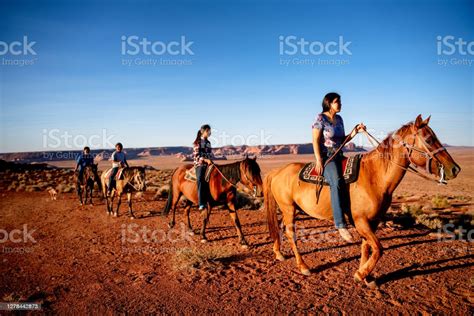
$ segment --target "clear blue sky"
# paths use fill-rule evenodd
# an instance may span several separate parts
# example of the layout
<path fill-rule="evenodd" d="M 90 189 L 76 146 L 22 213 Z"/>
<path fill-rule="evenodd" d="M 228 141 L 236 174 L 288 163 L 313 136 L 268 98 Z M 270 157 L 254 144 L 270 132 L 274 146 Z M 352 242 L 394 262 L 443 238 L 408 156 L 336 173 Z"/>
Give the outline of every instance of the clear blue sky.
<path fill-rule="evenodd" d="M 1 59 L 35 59 L 31 66 L 0 65 L 1 152 L 45 150 L 44 139 L 47 132 L 69 133 L 75 137 L 98 135 L 105 129 L 112 142 L 121 141 L 127 147 L 190 145 L 200 124 L 210 123 L 218 136 L 224 133 L 233 136 L 265 135 L 269 144 L 311 142 L 311 122 L 321 109 L 320 102 L 326 92 L 336 91 L 342 94 L 343 108 L 342 114 L 347 129 L 362 121 L 377 135 L 382 135 L 415 118 L 417 114 L 432 115 L 431 125 L 443 143 L 473 146 L 473 64 L 438 66 L 438 58 L 474 60 L 473 54 L 437 55 L 437 36 L 449 36 L 474 42 L 474 5 L 471 1 L 176 1 L 2 1 L 0 5 L 0 41 L 10 43 L 28 37 L 37 55 L 13 56 L 7 53 Z M 191 42 L 194 55 L 176 56 L 121 55 L 122 36 L 136 36 L 164 42 L 179 40 L 182 35 Z M 339 36 L 350 42 L 351 55 L 280 55 L 279 36 L 292 36 L 325 43 L 338 40 Z M 191 66 L 122 66 L 122 58 L 142 58 L 191 60 Z M 281 59 L 302 58 L 349 61 L 347 65 L 279 65 Z M 63 142 L 53 149 L 68 148 Z M 226 145 L 216 138 L 214 146 Z"/>

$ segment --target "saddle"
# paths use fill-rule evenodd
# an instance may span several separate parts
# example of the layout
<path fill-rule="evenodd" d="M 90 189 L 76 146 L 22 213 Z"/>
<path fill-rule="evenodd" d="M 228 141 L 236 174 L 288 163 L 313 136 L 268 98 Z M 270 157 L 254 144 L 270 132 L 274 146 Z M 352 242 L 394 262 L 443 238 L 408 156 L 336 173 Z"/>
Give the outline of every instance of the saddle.
<path fill-rule="evenodd" d="M 319 197 L 323 186 L 329 185 L 324 176 L 317 173 L 315 169 L 315 162 L 305 164 L 303 168 L 299 171 L 299 180 L 316 185 L 316 198 L 317 204 L 319 201 Z M 352 183 L 356 181 L 358 177 L 360 166 L 360 161 L 362 157 L 362 154 L 358 154 L 350 157 L 344 157 L 342 161 L 342 165 L 343 177 L 346 184 Z"/>
<path fill-rule="evenodd" d="M 117 173 L 115 177 L 115 180 L 122 180 L 123 178 L 123 172 L 125 168 L 119 168 Z M 109 180 L 112 170 L 112 168 L 105 170 L 105 179 Z"/>
<path fill-rule="evenodd" d="M 185 180 L 187 180 L 193 182 L 197 182 L 196 172 L 196 168 L 192 167 L 192 168 L 186 170 L 185 175 Z M 213 165 L 209 165 L 206 170 L 205 179 L 206 182 L 209 182 L 211 173 L 215 167 L 215 165 L 211 164 Z"/>
<path fill-rule="evenodd" d="M 342 162 L 343 178 L 347 184 L 357 181 L 362 154 L 358 154 L 350 157 L 344 157 Z M 329 184 L 324 177 L 316 172 L 315 167 L 315 162 L 311 162 L 306 164 L 299 172 L 299 179 L 304 182 L 315 184 L 329 185 Z"/>

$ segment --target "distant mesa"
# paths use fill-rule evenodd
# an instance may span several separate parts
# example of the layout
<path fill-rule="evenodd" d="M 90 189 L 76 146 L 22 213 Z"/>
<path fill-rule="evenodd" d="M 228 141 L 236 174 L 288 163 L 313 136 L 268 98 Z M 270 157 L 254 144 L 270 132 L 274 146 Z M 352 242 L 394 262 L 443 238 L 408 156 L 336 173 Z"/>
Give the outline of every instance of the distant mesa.
<path fill-rule="evenodd" d="M 291 144 L 271 145 L 249 146 L 245 145 L 237 146 L 226 146 L 214 148 L 213 152 L 217 160 L 227 160 L 229 156 L 235 157 L 248 155 L 250 157 L 254 157 L 290 154 L 313 154 L 313 147 L 311 143 L 306 144 Z M 82 152 L 78 150 L 73 151 L 56 151 L 34 152 L 28 152 L 6 153 L 0 154 L 0 159 L 7 161 L 12 161 L 28 163 L 37 162 L 58 161 L 75 160 Z M 192 148 L 184 146 L 178 146 L 174 147 L 159 147 L 137 148 L 126 148 L 125 151 L 129 160 L 136 159 L 145 159 L 150 157 L 163 156 L 174 156 L 181 161 L 188 162 L 192 161 Z M 90 151 L 94 157 L 95 162 L 108 160 L 113 152 L 113 150 L 98 149 Z M 361 147 L 357 147 L 354 143 L 350 143 L 345 146 L 345 151 L 356 151 L 354 152 L 366 151 Z"/>

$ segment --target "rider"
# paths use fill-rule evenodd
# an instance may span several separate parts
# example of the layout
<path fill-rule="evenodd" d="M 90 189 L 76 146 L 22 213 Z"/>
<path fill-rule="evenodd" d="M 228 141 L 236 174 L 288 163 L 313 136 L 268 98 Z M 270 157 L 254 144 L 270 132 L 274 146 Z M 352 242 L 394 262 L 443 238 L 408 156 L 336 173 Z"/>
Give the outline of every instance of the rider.
<path fill-rule="evenodd" d="M 75 173 L 78 169 L 79 171 L 78 178 L 78 182 L 81 183 L 83 178 L 84 168 L 87 166 L 92 166 L 94 162 L 94 158 L 93 157 L 90 153 L 90 149 L 87 145 L 83 150 L 83 153 L 79 155 L 76 161 L 76 166 L 74 170 Z"/>
<path fill-rule="evenodd" d="M 337 153 L 327 165 L 323 168 L 324 164 L 330 157 L 334 155 L 345 139 L 350 140 L 359 132 L 365 130 L 365 126 L 362 122 L 356 126 L 349 135 L 345 135 L 343 120 L 337 113 L 341 111 L 341 98 L 339 94 L 332 92 L 326 95 L 322 102 L 322 112 L 318 114 L 312 126 L 313 142 L 313 146 L 316 162 L 315 168 L 318 173 L 323 175 L 330 185 L 331 198 L 331 202 L 335 226 L 338 230 L 342 238 L 348 242 L 353 242 L 351 234 L 346 228 L 343 213 L 343 207 L 348 207 L 348 200 L 344 193 L 346 188 L 342 173 L 342 150 Z"/>
<path fill-rule="evenodd" d="M 115 145 L 115 149 L 116 149 L 112 154 L 109 160 L 112 161 L 112 170 L 109 177 L 108 190 L 108 195 L 111 195 L 112 189 L 112 185 L 115 177 L 120 167 L 129 167 L 128 162 L 127 162 L 125 153 L 121 150 L 123 150 L 123 146 L 120 142 Z"/>
<path fill-rule="evenodd" d="M 198 190 L 199 210 L 205 209 L 208 197 L 208 186 L 205 180 L 205 176 L 208 165 L 212 164 L 211 160 L 213 157 L 212 151 L 211 144 L 208 138 L 211 134 L 211 129 L 210 125 L 206 124 L 201 126 L 200 130 L 197 132 L 197 136 L 193 144 L 193 148 L 194 166 L 196 169 L 196 175 Z"/>

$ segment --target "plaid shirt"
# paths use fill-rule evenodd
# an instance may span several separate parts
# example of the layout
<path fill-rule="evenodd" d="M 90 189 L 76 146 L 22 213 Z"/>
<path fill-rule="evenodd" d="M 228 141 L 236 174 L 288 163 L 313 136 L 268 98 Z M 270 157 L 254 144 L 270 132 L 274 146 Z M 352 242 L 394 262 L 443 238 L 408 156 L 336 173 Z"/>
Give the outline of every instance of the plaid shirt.
<path fill-rule="evenodd" d="M 198 144 L 194 144 L 193 151 L 194 162 L 194 166 L 197 167 L 205 165 L 208 165 L 202 160 L 206 159 L 210 159 L 214 158 L 213 154 L 212 153 L 211 143 L 207 139 L 203 138 L 202 137 Z"/>

